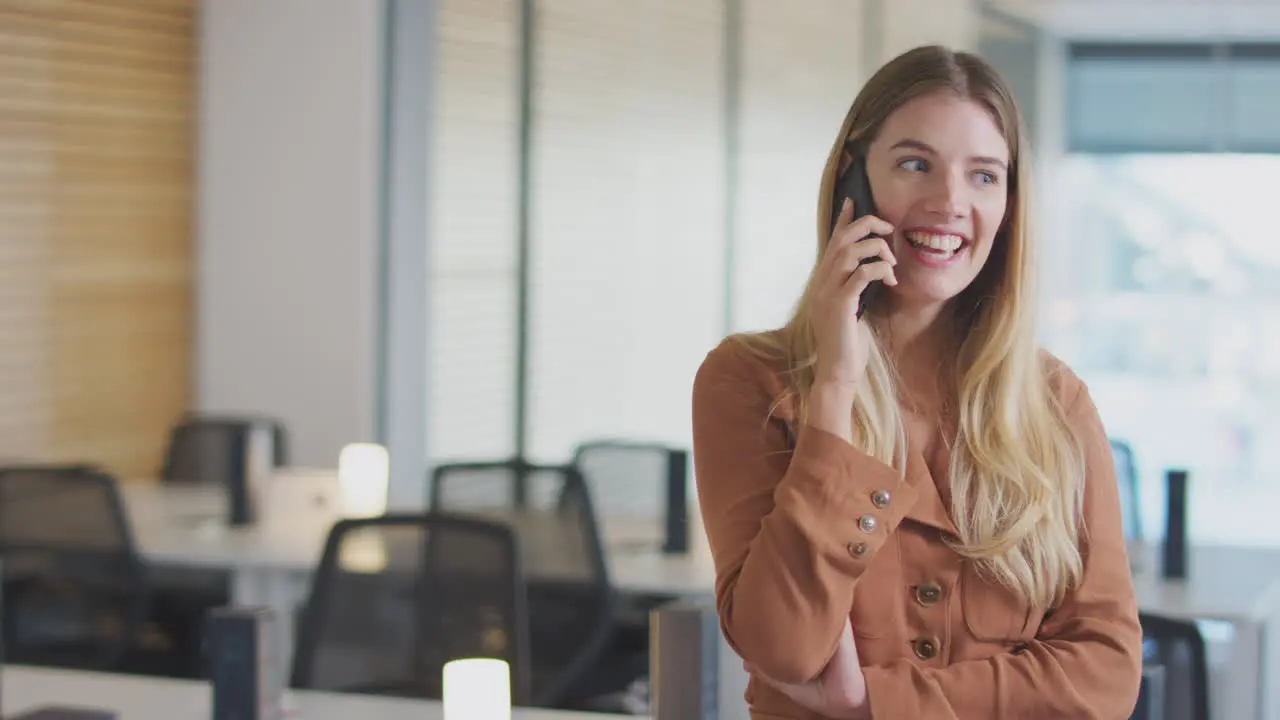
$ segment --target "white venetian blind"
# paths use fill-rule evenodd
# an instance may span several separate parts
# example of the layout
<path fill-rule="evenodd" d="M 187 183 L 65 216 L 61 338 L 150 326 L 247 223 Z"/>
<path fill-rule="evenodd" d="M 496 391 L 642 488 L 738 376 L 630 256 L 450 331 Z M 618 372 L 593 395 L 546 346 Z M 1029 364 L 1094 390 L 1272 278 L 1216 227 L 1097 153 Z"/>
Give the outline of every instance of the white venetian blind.
<path fill-rule="evenodd" d="M 532 195 L 532 259 L 530 457 L 546 461 L 562 461 L 583 438 L 605 435 L 688 444 L 690 389 L 697 366 L 722 333 L 725 169 L 724 4 L 721 0 L 651 0 L 626 4 L 615 0 L 541 0 L 538 4 Z"/>
<path fill-rule="evenodd" d="M 862 39 L 864 35 L 862 2 L 855 0 L 811 0 L 801 3 L 781 3 L 770 0 L 743 0 L 740 141 L 734 275 L 734 330 L 757 330 L 778 327 L 788 319 L 812 266 L 816 254 L 818 190 L 822 168 L 846 112 L 865 79 Z"/>
<path fill-rule="evenodd" d="M 195 9 L 193 0 L 0 0 L 0 458 L 91 461 L 129 478 L 155 474 L 170 423 L 188 406 L 190 354 L 190 231 L 195 60 Z"/>
<path fill-rule="evenodd" d="M 431 192 L 431 374 L 428 440 L 435 461 L 504 457 L 513 452 L 516 313 L 516 236 L 519 96 L 518 77 L 519 0 L 444 0 L 439 8 L 437 93 Z"/>

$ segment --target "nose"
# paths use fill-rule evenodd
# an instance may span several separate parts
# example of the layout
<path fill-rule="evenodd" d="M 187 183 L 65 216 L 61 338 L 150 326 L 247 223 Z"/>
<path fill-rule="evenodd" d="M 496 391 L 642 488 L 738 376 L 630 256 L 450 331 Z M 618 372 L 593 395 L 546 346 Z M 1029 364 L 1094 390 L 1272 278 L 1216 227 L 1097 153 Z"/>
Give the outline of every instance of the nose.
<path fill-rule="evenodd" d="M 925 209 L 929 212 L 949 219 L 960 218 L 965 215 L 967 205 L 966 190 L 963 174 L 959 172 L 948 172 L 935 174 L 935 181 L 926 202 Z"/>

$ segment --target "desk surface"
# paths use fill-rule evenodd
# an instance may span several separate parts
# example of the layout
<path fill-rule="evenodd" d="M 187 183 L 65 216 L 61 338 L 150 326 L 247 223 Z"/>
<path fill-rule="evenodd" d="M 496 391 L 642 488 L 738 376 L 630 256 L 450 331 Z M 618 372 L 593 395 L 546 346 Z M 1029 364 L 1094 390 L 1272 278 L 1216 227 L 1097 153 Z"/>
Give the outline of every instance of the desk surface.
<path fill-rule="evenodd" d="M 1157 547 L 1137 546 L 1129 551 L 1139 567 L 1134 579 L 1138 604 L 1143 611 L 1184 619 L 1252 620 L 1261 621 L 1273 617 L 1275 608 L 1280 599 L 1280 548 L 1237 547 L 1233 546 L 1196 546 L 1191 549 L 1188 567 L 1188 578 L 1184 580 L 1167 580 L 1159 576 L 1159 563 Z"/>
<path fill-rule="evenodd" d="M 213 488 L 126 484 L 122 493 L 138 547 L 145 559 L 155 564 L 224 569 L 265 569 L 307 573 L 318 563 L 330 527 L 344 513 L 336 492 L 320 470 L 315 476 L 282 477 L 264 503 L 261 522 L 244 528 L 230 528 L 223 525 L 225 498 Z M 610 577 L 617 588 L 630 592 L 691 597 L 711 595 L 714 587 L 714 568 L 700 524 L 691 528 L 691 552 L 680 555 L 663 554 L 653 543 L 646 545 L 636 542 L 658 524 L 653 520 L 602 518 L 600 527 L 608 558 Z"/>
<path fill-rule="evenodd" d="M 209 685 L 201 682 L 11 666 L 4 666 L 2 683 L 3 715 L 8 716 L 45 705 L 59 704 L 112 710 L 119 714 L 120 720 L 207 720 L 211 714 Z M 443 710 L 439 702 L 327 693 L 293 691 L 286 698 L 286 717 L 302 720 L 347 720 L 351 718 L 368 717 L 380 720 L 443 720 Z M 563 711 L 514 709 L 512 720 L 603 720 L 617 716 Z"/>
<path fill-rule="evenodd" d="M 283 479 L 264 514 L 264 521 L 252 527 L 233 529 L 223 526 L 222 494 L 207 489 L 151 485 L 126 485 L 124 496 L 139 548 L 146 559 L 154 563 L 227 569 L 270 569 L 307 574 L 317 563 L 329 528 L 342 511 L 322 471 L 311 471 L 317 478 L 300 475 Z M 1141 609 L 1177 617 L 1232 620 L 1267 618 L 1280 599 L 1280 548 L 1198 546 L 1191 549 L 1190 580 L 1170 581 L 1159 578 L 1154 547 L 1136 546 L 1131 549 L 1139 568 L 1134 582 Z M 604 517 L 600 524 L 613 582 L 621 591 L 706 598 L 714 593 L 714 567 L 700 524 L 691 529 L 691 551 L 684 555 L 665 555 L 654 546 L 637 545 L 638 525 L 652 526 L 653 522 Z"/>

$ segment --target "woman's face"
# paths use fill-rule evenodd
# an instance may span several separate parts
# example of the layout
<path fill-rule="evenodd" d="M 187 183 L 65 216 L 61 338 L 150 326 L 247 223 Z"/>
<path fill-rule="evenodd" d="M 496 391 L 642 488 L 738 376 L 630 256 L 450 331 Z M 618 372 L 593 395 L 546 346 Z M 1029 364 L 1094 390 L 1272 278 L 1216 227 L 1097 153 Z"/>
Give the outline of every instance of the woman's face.
<path fill-rule="evenodd" d="M 1007 209 L 1009 147 L 991 114 L 978 103 L 944 91 L 915 98 L 891 114 L 868 150 L 867 170 L 878 216 L 896 227 L 890 246 L 898 261 L 895 272 L 899 284 L 885 288 L 899 301 L 917 305 L 939 304 L 956 296 L 973 282 L 988 258 Z"/>

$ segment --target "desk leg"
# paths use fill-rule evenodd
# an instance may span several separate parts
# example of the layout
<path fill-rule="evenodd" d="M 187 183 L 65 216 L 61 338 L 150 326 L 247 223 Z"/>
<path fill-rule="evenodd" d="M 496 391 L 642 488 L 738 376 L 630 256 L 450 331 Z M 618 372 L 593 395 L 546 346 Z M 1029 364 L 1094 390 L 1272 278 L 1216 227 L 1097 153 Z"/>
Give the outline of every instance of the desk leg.
<path fill-rule="evenodd" d="M 290 572 L 265 568 L 238 568 L 233 572 L 231 592 L 233 605 L 240 607 L 259 607 L 271 609 L 275 616 L 275 644 L 278 660 L 276 671 L 282 679 L 282 686 L 287 687 L 291 671 L 293 654 L 296 598 L 296 590 Z"/>
<path fill-rule="evenodd" d="M 1264 692 L 1262 656 L 1265 625 L 1258 622 L 1240 620 L 1232 623 L 1233 635 L 1226 664 L 1215 678 L 1211 667 L 1211 710 L 1215 716 L 1228 719 L 1235 718 L 1255 720 L 1264 720 Z"/>
<path fill-rule="evenodd" d="M 1280 720 L 1280 634 L 1276 634 L 1280 628 L 1280 603 L 1272 603 L 1267 617 L 1261 629 L 1260 636 L 1261 642 L 1259 667 L 1258 674 L 1263 706 L 1263 717 L 1267 720 Z"/>

